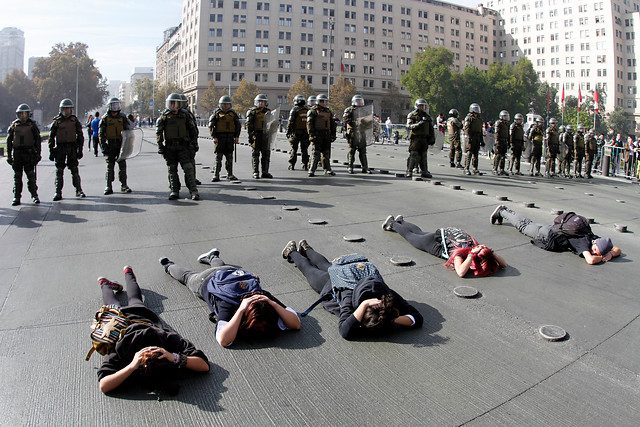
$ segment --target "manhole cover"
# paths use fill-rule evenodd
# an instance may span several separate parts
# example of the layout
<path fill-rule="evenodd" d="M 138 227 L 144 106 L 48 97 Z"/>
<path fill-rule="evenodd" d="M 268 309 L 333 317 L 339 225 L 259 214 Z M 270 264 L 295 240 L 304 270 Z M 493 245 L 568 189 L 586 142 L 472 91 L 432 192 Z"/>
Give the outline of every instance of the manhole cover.
<path fill-rule="evenodd" d="M 566 331 L 562 328 L 558 326 L 552 325 L 545 325 L 541 327 L 540 326 L 539 331 L 540 335 L 545 339 L 549 341 L 557 341 L 562 339 L 566 337 Z"/>
<path fill-rule="evenodd" d="M 472 298 L 477 296 L 479 292 L 478 291 L 478 290 L 472 287 L 468 286 L 459 286 L 453 289 L 453 291 L 456 296 L 463 298 Z"/>
<path fill-rule="evenodd" d="M 394 257 L 390 258 L 390 262 L 395 265 L 400 266 L 408 265 L 412 263 L 413 261 L 411 258 L 403 256 L 396 256 L 398 257 Z"/>
<path fill-rule="evenodd" d="M 363 240 L 363 236 L 358 235 L 354 234 L 344 235 L 343 238 L 344 240 L 350 242 L 358 242 Z"/>
<path fill-rule="evenodd" d="M 307 221 L 311 224 L 316 225 L 326 224 L 326 220 L 318 218 L 314 218 L 316 219 L 310 219 Z"/>

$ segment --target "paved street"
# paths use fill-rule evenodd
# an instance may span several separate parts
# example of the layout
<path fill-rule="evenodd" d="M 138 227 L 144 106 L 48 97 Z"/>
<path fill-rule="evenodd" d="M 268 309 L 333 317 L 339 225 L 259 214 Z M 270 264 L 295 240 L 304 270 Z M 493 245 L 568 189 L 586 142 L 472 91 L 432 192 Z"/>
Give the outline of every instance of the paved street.
<path fill-rule="evenodd" d="M 3 157 L 0 162 L 0 400 L 0 425 L 120 425 L 314 425 L 318 426 L 591 425 L 635 426 L 640 418 L 640 295 L 638 288 L 639 186 L 628 181 L 597 177 L 592 181 L 519 177 L 468 177 L 449 167 L 445 152 L 429 156 L 430 171 L 442 185 L 394 177 L 406 167 L 407 144 L 369 146 L 369 162 L 374 175 L 346 175 L 346 142 L 340 138 L 333 146 L 335 177 L 307 178 L 305 171 L 287 171 L 288 143 L 281 134 L 271 158 L 272 180 L 251 180 L 250 146 L 240 145 L 234 172 L 242 183 L 210 183 L 213 141 L 201 137 L 197 171 L 201 201 L 191 201 L 184 186 L 179 201 L 168 201 L 167 169 L 153 144 L 145 143 L 141 154 L 128 162 L 130 194 L 103 196 L 105 160 L 86 152 L 79 169 L 87 199 L 77 199 L 67 170 L 62 201 L 53 203 L 55 168 L 45 155 L 37 170 L 41 206 L 32 206 L 25 188 L 22 206 L 12 208 L 12 170 Z M 337 318 L 319 307 L 302 320 L 302 331 L 282 334 L 272 341 L 240 342 L 226 350 L 216 343 L 206 304 L 164 273 L 157 260 L 162 256 L 199 271 L 197 256 L 215 246 L 221 249 L 221 258 L 259 275 L 264 288 L 300 313 L 318 298 L 297 269 L 280 257 L 286 241 L 304 239 L 329 258 L 348 253 L 361 252 L 377 265 L 388 284 L 418 309 L 426 319 L 423 328 L 374 339 L 346 342 L 338 333 Z M 123 281 L 122 266 L 132 265 L 147 303 L 169 325 L 205 352 L 213 365 L 210 373 L 184 380 L 177 396 L 156 396 L 139 387 L 126 388 L 108 397 L 98 390 L 96 371 L 102 358 L 96 352 L 88 363 L 83 359 L 90 348 L 89 329 L 92 316 L 102 303 L 97 276 Z M 590 266 L 574 254 L 544 252 L 509 225 L 490 225 L 489 214 L 502 202 L 539 222 L 552 223 L 551 209 L 574 211 L 595 220 L 594 233 L 611 238 L 624 254 L 608 264 Z M 503 256 L 510 266 L 491 277 L 460 279 L 437 258 L 413 248 L 399 234 L 382 231 L 380 224 L 390 214 L 400 214 L 429 232 L 443 226 L 461 227 Z M 563 326 L 569 337 L 561 342 L 545 342 L 536 330 L 546 324 Z M 480 298 L 462 300 L 452 293 L 461 284 L 479 289 Z M 403 268 L 388 262 L 392 256 L 410 256 L 414 262 Z M 347 233 L 364 236 L 363 242 L 349 243 L 342 239 Z M 487 174 L 492 169 L 485 157 L 479 166 Z M 325 219 L 325 225 L 310 225 L 309 218 Z M 629 233 L 616 232 L 615 224 L 627 225 Z M 296 205 L 299 210 L 283 211 L 283 205 Z M 535 208 L 524 208 L 523 202 L 535 202 Z M 147 129 L 144 136 L 153 140 L 153 131 Z M 507 196 L 509 201 L 497 202 L 496 196 Z"/>

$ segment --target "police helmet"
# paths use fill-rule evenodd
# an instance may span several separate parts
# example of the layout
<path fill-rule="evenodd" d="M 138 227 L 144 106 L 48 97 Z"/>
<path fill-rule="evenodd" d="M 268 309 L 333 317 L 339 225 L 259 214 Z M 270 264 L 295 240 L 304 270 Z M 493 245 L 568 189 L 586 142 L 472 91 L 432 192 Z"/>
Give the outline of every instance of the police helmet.
<path fill-rule="evenodd" d="M 304 106 L 306 102 L 304 96 L 302 95 L 296 95 L 293 100 L 295 106 L 302 107 Z"/>
<path fill-rule="evenodd" d="M 166 99 L 165 106 L 167 109 L 173 112 L 177 111 L 182 107 L 182 103 L 183 101 L 181 96 L 177 93 L 171 93 Z"/>
<path fill-rule="evenodd" d="M 580 124 L 579 124 L 577 128 L 578 132 L 584 132 L 585 130 L 585 129 L 584 125 Z"/>
<path fill-rule="evenodd" d="M 544 123 L 544 119 L 540 116 L 539 115 L 535 117 L 535 122 L 539 124 L 543 124 Z"/>
<path fill-rule="evenodd" d="M 566 129 L 564 125 L 561 125 L 559 128 L 559 132 L 561 133 L 565 132 Z"/>
<path fill-rule="evenodd" d="M 509 121 L 510 119 L 510 115 L 508 111 L 506 110 L 501 110 L 499 114 L 499 118 L 502 120 Z"/>
<path fill-rule="evenodd" d="M 266 95 L 264 94 L 259 94 L 255 97 L 254 101 L 254 105 L 257 107 L 267 107 L 268 105 L 268 99 Z M 263 105 L 259 105 L 259 102 L 264 102 L 264 104 Z"/>
<path fill-rule="evenodd" d="M 425 106 L 424 111 L 428 113 L 429 113 L 429 106 L 427 102 L 424 98 L 418 98 L 414 103 L 414 108 L 416 109 L 420 109 L 420 106 L 424 105 Z"/>
<path fill-rule="evenodd" d="M 354 95 L 351 100 L 351 105 L 361 107 L 359 106 L 364 106 L 364 98 L 360 95 Z"/>
<path fill-rule="evenodd" d="M 522 124 L 524 120 L 524 116 L 520 113 L 516 113 L 515 117 L 514 115 L 514 120 L 520 124 Z"/>
<path fill-rule="evenodd" d="M 110 98 L 107 104 L 108 106 L 108 111 L 118 112 L 121 110 L 120 106 L 120 102 L 118 98 L 114 97 L 113 97 L 111 98 Z"/>
<path fill-rule="evenodd" d="M 451 109 L 448 114 L 450 116 L 448 117 L 453 117 L 457 118 L 459 117 L 459 113 L 457 109 Z"/>
<path fill-rule="evenodd" d="M 555 118 L 551 118 L 549 121 L 549 123 L 550 125 L 555 126 L 557 123 L 557 119 Z"/>
<path fill-rule="evenodd" d="M 226 95 L 219 97 L 219 108 L 223 110 L 224 111 L 229 111 L 232 107 L 232 100 L 230 96 Z M 228 108 L 225 108 L 224 104 L 228 104 Z"/>
<path fill-rule="evenodd" d="M 65 98 L 60 102 L 59 107 L 59 111 L 63 116 L 67 116 L 71 115 L 74 104 L 72 100 L 67 98 Z M 63 109 L 66 109 L 64 108 L 68 108 L 72 109 L 67 114 L 63 113 Z"/>
<path fill-rule="evenodd" d="M 180 98 L 182 102 L 181 104 L 181 108 L 187 108 L 189 104 L 188 99 L 185 94 L 179 94 Z"/>
<path fill-rule="evenodd" d="M 316 96 L 309 96 L 307 100 L 307 105 L 308 103 L 309 107 L 314 107 L 312 106 L 316 105 Z"/>
<path fill-rule="evenodd" d="M 31 118 L 32 114 L 30 107 L 26 104 L 21 104 L 17 107 L 16 111 L 16 115 L 17 119 L 24 122 L 25 121 L 29 118 Z M 22 113 L 26 113 L 26 115 L 24 114 L 20 114 Z"/>
<path fill-rule="evenodd" d="M 595 135 L 595 130 L 596 129 L 592 128 L 589 130 L 589 134 L 591 135 Z"/>
<path fill-rule="evenodd" d="M 566 131 L 571 132 L 573 132 L 574 129 L 572 125 L 567 125 L 566 127 Z"/>
<path fill-rule="evenodd" d="M 317 95 L 316 100 L 317 104 L 325 107 L 328 102 L 329 99 L 327 95 L 323 94 L 319 94 L 321 95 Z M 322 104 L 323 103 L 325 104 Z"/>
<path fill-rule="evenodd" d="M 481 109 L 478 103 L 471 103 L 469 107 L 469 113 L 472 113 L 481 114 Z"/>

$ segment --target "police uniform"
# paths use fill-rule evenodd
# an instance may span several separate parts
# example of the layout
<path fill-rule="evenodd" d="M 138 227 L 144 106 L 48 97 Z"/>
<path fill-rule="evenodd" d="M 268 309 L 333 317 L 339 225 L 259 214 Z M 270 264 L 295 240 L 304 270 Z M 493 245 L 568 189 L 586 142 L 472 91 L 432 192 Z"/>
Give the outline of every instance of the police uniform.
<path fill-rule="evenodd" d="M 78 160 L 82 158 L 84 138 L 81 124 L 75 115 L 64 116 L 60 114 L 53 119 L 50 131 L 49 140 L 48 144 L 50 153 L 50 160 L 54 160 L 56 168 L 55 189 L 55 195 L 54 200 L 60 200 L 62 197 L 63 179 L 65 166 L 70 170 L 72 177 L 72 182 L 76 190 L 76 197 L 86 197 L 81 187 L 81 180 L 78 168 L 79 163 Z"/>
<path fill-rule="evenodd" d="M 264 178 L 269 177 L 270 155 L 270 149 L 268 139 L 268 135 L 264 133 L 266 114 L 272 111 L 267 107 L 260 107 L 254 106 L 247 111 L 246 127 L 249 137 L 249 142 L 252 147 L 252 163 L 254 178 L 258 177 L 260 165 L 262 168 L 262 175 Z"/>
<path fill-rule="evenodd" d="M 313 157 L 309 172 L 309 176 L 314 176 L 318 164 L 322 159 L 322 166 L 325 170 L 325 174 L 333 175 L 335 174 L 331 169 L 330 161 L 331 155 L 331 144 L 336 138 L 336 124 L 333 118 L 333 114 L 329 108 L 316 104 L 307 112 L 307 130 L 309 134 L 310 141 L 313 146 Z"/>
<path fill-rule="evenodd" d="M 186 185 L 189 189 L 192 199 L 196 200 L 199 199 L 199 195 L 195 179 L 193 154 L 195 152 L 193 144 L 197 139 L 197 130 L 192 120 L 184 109 L 180 109 L 173 112 L 167 108 L 158 119 L 157 122 L 156 137 L 160 153 L 164 156 L 168 169 L 169 184 L 171 191 L 170 199 L 177 199 L 181 186 L 178 174 L 178 162 L 184 171 L 184 176 Z"/>
<path fill-rule="evenodd" d="M 528 131 L 528 138 L 532 144 L 531 159 L 530 158 L 531 165 L 530 172 L 530 176 L 534 176 L 534 168 L 535 170 L 535 175 L 540 177 L 541 164 L 541 160 L 544 136 L 544 130 L 541 124 L 535 123 Z"/>
<path fill-rule="evenodd" d="M 473 173 L 477 174 L 479 173 L 478 166 L 478 156 L 479 150 L 483 142 L 483 123 L 481 117 L 476 113 L 468 113 L 464 121 L 463 130 L 467 138 L 465 153 L 465 172 L 470 173 L 470 167 L 473 166 Z"/>
<path fill-rule="evenodd" d="M 462 124 L 457 117 L 449 117 L 446 122 L 447 130 L 447 138 L 450 145 L 450 150 L 449 157 L 451 166 L 462 167 L 461 163 L 462 157 L 461 140 L 460 135 L 461 137 Z"/>
<path fill-rule="evenodd" d="M 121 132 L 130 128 L 129 122 L 125 115 L 118 111 L 108 111 L 99 122 L 99 139 L 102 152 L 105 157 L 107 167 L 106 176 L 106 185 L 105 194 L 109 194 L 113 193 L 112 184 L 115 178 L 115 165 L 116 161 L 120 155 L 123 140 Z M 118 177 L 121 184 L 121 192 L 131 192 L 127 184 L 126 159 L 117 161 L 119 169 Z"/>
<path fill-rule="evenodd" d="M 195 158 L 196 154 L 199 150 L 198 137 L 199 139 L 199 131 L 197 121 L 195 116 L 188 107 L 182 107 L 181 110 L 185 112 L 191 121 L 195 130 L 195 138 L 191 145 L 190 144 L 191 155 L 193 162 L 194 179 L 197 185 L 201 184 L 197 178 L 197 169 L 195 166 Z"/>
<path fill-rule="evenodd" d="M 595 159 L 597 155 L 598 151 L 598 144 L 597 140 L 593 134 L 589 133 L 584 138 L 586 149 L 586 177 L 592 179 L 592 171 Z"/>
<path fill-rule="evenodd" d="M 346 129 L 344 135 L 347 141 L 349 147 L 348 160 L 348 169 L 349 173 L 353 173 L 356 151 L 358 151 L 363 174 L 364 173 L 370 173 L 368 165 L 368 160 L 366 154 L 366 139 L 363 134 L 361 138 L 356 138 L 356 132 L 360 132 L 355 121 L 355 113 L 357 109 L 362 107 L 351 105 L 344 110 L 343 117 L 343 123 Z"/>
<path fill-rule="evenodd" d="M 291 149 L 289 159 L 290 170 L 294 168 L 296 163 L 298 147 L 300 147 L 301 154 L 302 170 L 308 170 L 310 157 L 308 151 L 310 143 L 306 122 L 309 109 L 305 106 L 294 106 L 290 112 L 289 119 L 287 125 L 286 134 L 290 143 Z"/>
<path fill-rule="evenodd" d="M 574 151 L 574 135 L 572 131 L 567 130 L 563 135 L 563 142 L 565 146 L 565 156 L 560 169 L 564 172 L 564 176 L 570 178 L 571 176 L 571 165 L 573 161 Z"/>
<path fill-rule="evenodd" d="M 41 141 L 40 132 L 35 122 L 28 118 L 24 123 L 18 119 L 10 125 L 6 139 L 7 149 L 7 158 L 13 168 L 14 174 L 14 205 L 19 205 L 23 186 L 22 176 L 23 172 L 27 177 L 27 186 L 35 204 L 40 203 L 37 192 L 36 173 L 35 167 L 41 159 Z"/>
<path fill-rule="evenodd" d="M 435 144 L 435 135 L 433 127 L 433 122 L 431 116 L 425 111 L 417 107 L 407 115 L 407 126 L 409 130 L 409 157 L 407 161 L 407 176 L 411 176 L 414 168 L 419 166 L 421 170 L 421 176 L 422 176 L 430 179 L 431 175 L 428 169 L 427 150 L 429 146 Z"/>
<path fill-rule="evenodd" d="M 579 128 L 574 137 L 575 162 L 574 171 L 576 178 L 582 178 L 582 163 L 585 157 L 585 140 L 584 135 Z"/>
<path fill-rule="evenodd" d="M 513 171 L 514 165 L 516 170 L 515 175 L 521 175 L 520 169 L 520 165 L 522 153 L 524 146 L 524 129 L 521 123 L 514 121 L 511 125 L 509 134 L 511 150 L 512 150 L 512 155 L 509 168 L 512 173 Z"/>
<path fill-rule="evenodd" d="M 233 173 L 233 154 L 235 147 L 235 139 L 240 137 L 241 129 L 241 123 L 238 115 L 233 109 L 225 110 L 221 108 L 217 108 L 211 116 L 209 120 L 209 129 L 211 136 L 217 140 L 214 147 L 215 161 L 214 177 L 212 181 L 218 181 L 222 165 L 222 158 L 225 157 L 225 166 L 227 173 L 227 179 L 230 180 L 236 179 Z"/>
<path fill-rule="evenodd" d="M 494 173 L 506 174 L 505 169 L 505 159 L 509 144 L 509 125 L 507 120 L 499 119 L 495 125 L 495 139 L 494 153 L 495 151 L 493 170 Z"/>
<path fill-rule="evenodd" d="M 559 152 L 559 146 L 560 142 L 558 129 L 554 126 L 549 126 L 546 130 L 545 137 L 546 143 L 548 150 L 546 168 L 544 173 L 548 176 L 555 176 L 555 171 L 556 159 Z"/>

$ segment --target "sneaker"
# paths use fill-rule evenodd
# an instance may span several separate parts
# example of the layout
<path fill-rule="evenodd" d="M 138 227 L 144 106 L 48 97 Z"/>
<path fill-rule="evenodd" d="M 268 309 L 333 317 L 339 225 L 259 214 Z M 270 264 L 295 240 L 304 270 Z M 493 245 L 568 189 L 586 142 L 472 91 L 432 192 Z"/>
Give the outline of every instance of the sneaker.
<path fill-rule="evenodd" d="M 289 241 L 282 251 L 282 254 L 283 258 L 290 262 L 293 262 L 290 258 L 291 253 L 295 251 L 297 251 L 296 242 L 294 241 Z"/>
<path fill-rule="evenodd" d="M 467 169 L 465 169 L 464 172 L 464 174 L 470 176 L 471 174 L 471 172 Z"/>
<path fill-rule="evenodd" d="M 131 266 L 127 265 L 123 267 L 123 271 L 125 275 L 129 274 L 135 277 L 135 275 Z"/>
<path fill-rule="evenodd" d="M 493 212 L 490 217 L 490 220 L 491 224 L 495 224 L 497 220 L 497 222 L 501 225 L 503 223 L 503 219 L 500 215 L 501 211 L 507 207 L 503 205 L 500 205 L 496 207 L 496 208 Z"/>
<path fill-rule="evenodd" d="M 334 171 L 330 170 L 326 170 L 324 174 L 330 176 L 334 176 L 336 175 Z"/>
<path fill-rule="evenodd" d="M 456 166 L 456 168 L 463 169 L 464 169 L 464 167 L 461 163 L 457 163 Z"/>
<path fill-rule="evenodd" d="M 397 215 L 395 218 L 395 222 L 402 222 L 404 219 L 402 215 Z"/>
<path fill-rule="evenodd" d="M 305 256 L 306 256 L 306 251 L 311 248 L 307 241 L 303 239 L 298 242 L 298 252 Z"/>
<path fill-rule="evenodd" d="M 219 257 L 220 253 L 219 249 L 218 248 L 214 248 L 212 249 L 206 253 L 201 254 L 197 259 L 199 263 L 208 264 L 210 265 L 210 262 L 211 258 L 215 258 Z"/>
<path fill-rule="evenodd" d="M 191 200 L 198 201 L 196 200 L 200 200 L 200 197 L 198 192 L 193 192 L 195 193 L 191 193 Z"/>
<path fill-rule="evenodd" d="M 113 291 L 119 292 L 123 290 L 123 286 L 117 282 L 111 281 L 104 277 L 100 277 L 97 279 L 100 286 L 106 285 L 110 287 Z"/>
<path fill-rule="evenodd" d="M 81 198 L 85 198 L 86 196 L 86 194 L 81 190 L 77 190 L 76 193 L 76 197 Z"/>
<path fill-rule="evenodd" d="M 33 196 L 32 200 L 35 205 L 40 204 L 40 200 L 38 196 L 36 195 L 37 196 Z"/>
<path fill-rule="evenodd" d="M 200 180 L 196 179 L 195 180 L 196 185 L 202 185 L 202 182 Z"/>
<path fill-rule="evenodd" d="M 177 192 L 171 192 L 168 198 L 170 200 L 177 200 L 179 197 L 179 193 Z"/>
<path fill-rule="evenodd" d="M 167 257 L 163 257 L 159 259 L 159 263 L 161 264 L 164 269 L 165 273 L 168 273 L 168 269 L 169 265 L 171 265 L 175 263 Z"/>
<path fill-rule="evenodd" d="M 111 187 L 106 187 L 104 191 L 104 195 L 108 195 L 113 194 L 113 191 Z"/>
<path fill-rule="evenodd" d="M 498 174 L 499 173 L 495 170 L 492 170 L 492 175 L 497 176 Z"/>
<path fill-rule="evenodd" d="M 126 185 L 122 185 L 121 188 L 121 192 L 124 193 L 130 193 L 133 191 Z"/>
<path fill-rule="evenodd" d="M 393 231 L 392 226 L 393 222 L 395 221 L 393 215 L 389 215 L 386 219 L 382 224 L 382 226 L 383 230 L 388 231 Z"/>
<path fill-rule="evenodd" d="M 260 177 L 259 173 L 255 172 L 257 173 L 253 173 L 253 178 L 255 179 L 259 179 Z"/>

